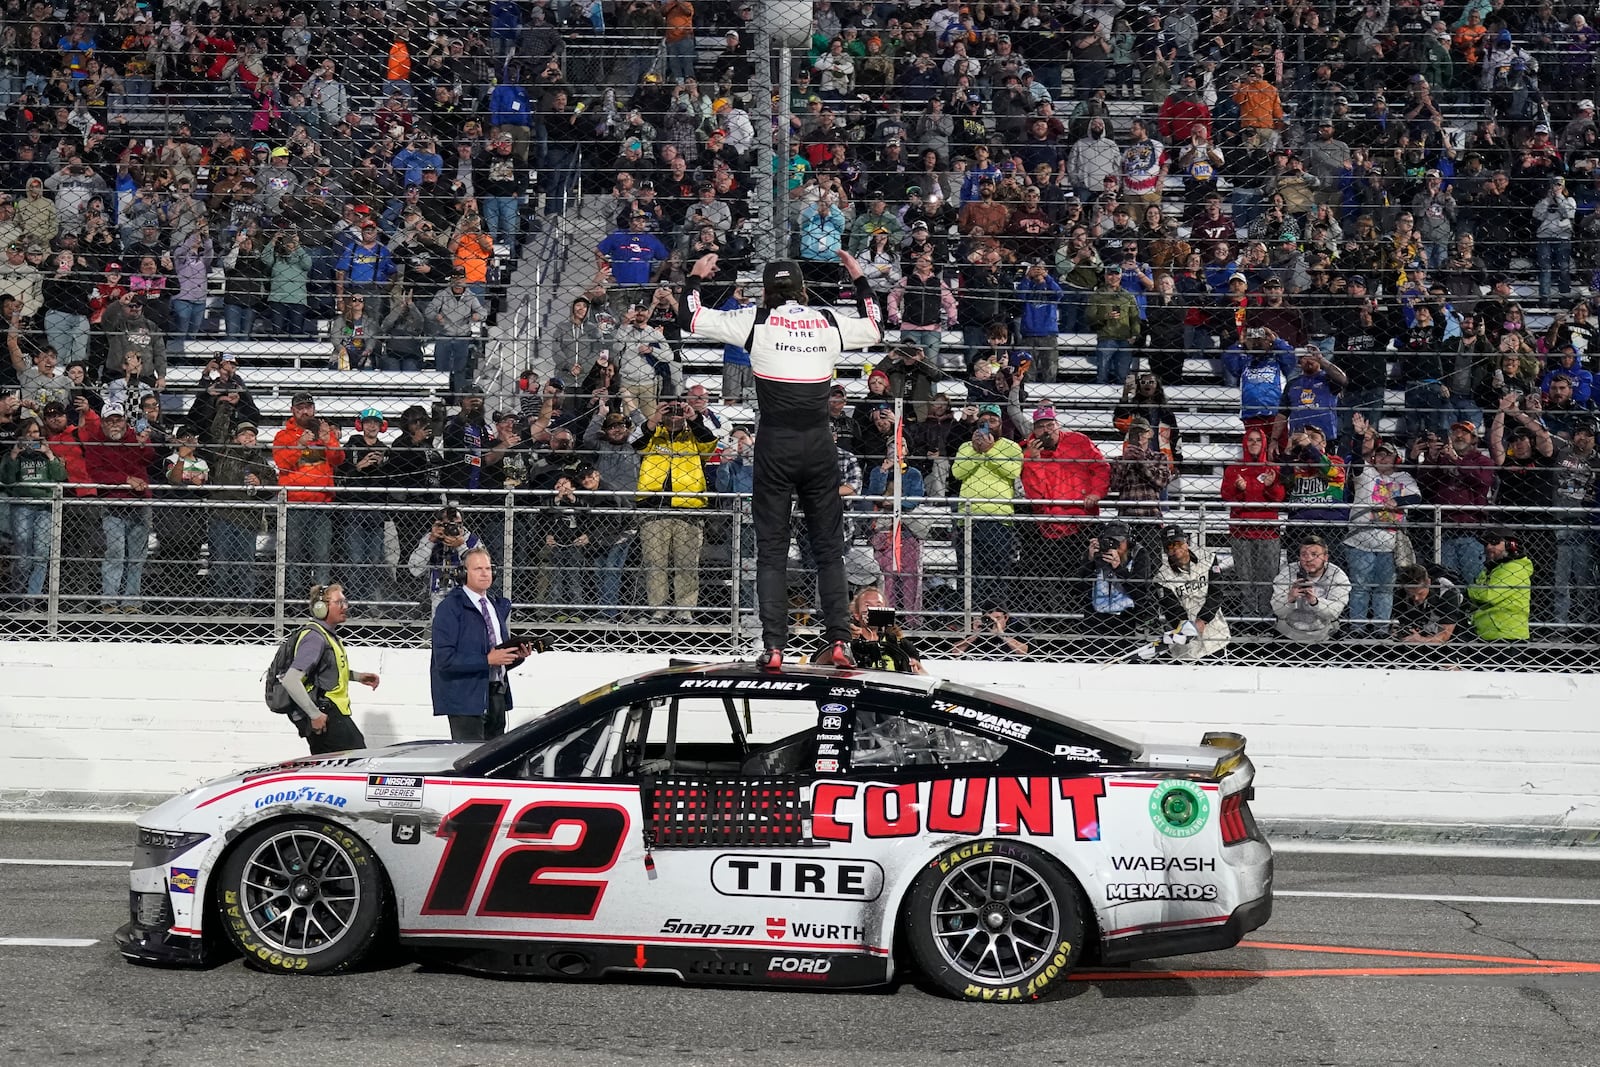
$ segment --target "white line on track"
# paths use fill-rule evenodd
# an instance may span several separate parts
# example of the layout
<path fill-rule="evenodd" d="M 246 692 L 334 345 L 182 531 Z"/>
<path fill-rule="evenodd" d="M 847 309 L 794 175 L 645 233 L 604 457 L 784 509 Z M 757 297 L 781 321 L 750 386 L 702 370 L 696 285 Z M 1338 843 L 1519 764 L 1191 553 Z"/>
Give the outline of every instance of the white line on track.
<path fill-rule="evenodd" d="M 1600 898 L 1571 898 L 1429 894 L 1292 890 L 1274 889 L 1273 897 L 1444 902 L 1451 903 L 1472 903 L 1571 906 L 1600 906 Z"/>
<path fill-rule="evenodd" d="M 14 937 L 0 937 L 0 946 L 32 947 L 75 948 L 91 947 L 99 943 L 96 939 L 78 938 L 36 938 Z"/>
<path fill-rule="evenodd" d="M 127 868 L 131 866 L 130 861 L 120 860 L 73 859 L 28 858 L 0 858 L 0 866 L 78 867 L 96 867 Z"/>
<path fill-rule="evenodd" d="M 1600 861 L 1600 847 L 1564 847 L 1441 845 L 1368 842 L 1271 841 L 1273 852 L 1280 854 L 1386 855 L 1395 856 L 1422 856 L 1448 858 L 1532 860 L 1548 861 Z"/>

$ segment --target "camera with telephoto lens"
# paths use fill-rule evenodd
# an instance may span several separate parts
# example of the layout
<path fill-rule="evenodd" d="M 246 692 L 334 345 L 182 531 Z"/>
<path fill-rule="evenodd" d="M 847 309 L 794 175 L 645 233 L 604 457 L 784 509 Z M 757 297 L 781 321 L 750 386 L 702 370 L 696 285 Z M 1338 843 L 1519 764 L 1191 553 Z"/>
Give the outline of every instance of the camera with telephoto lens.
<path fill-rule="evenodd" d="M 444 537 L 461 537 L 464 531 L 462 522 L 452 521 L 443 522 L 441 529 Z"/>

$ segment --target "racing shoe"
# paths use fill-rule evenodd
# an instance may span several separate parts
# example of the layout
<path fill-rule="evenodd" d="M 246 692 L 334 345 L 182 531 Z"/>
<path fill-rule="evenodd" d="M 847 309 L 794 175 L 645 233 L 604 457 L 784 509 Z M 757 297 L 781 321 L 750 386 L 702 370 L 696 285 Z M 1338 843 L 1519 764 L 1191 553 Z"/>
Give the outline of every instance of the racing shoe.
<path fill-rule="evenodd" d="M 783 663 L 783 650 L 776 648 L 766 648 L 757 659 L 758 664 L 763 670 L 776 671 L 781 670 Z"/>
<path fill-rule="evenodd" d="M 815 663 L 822 665 L 843 668 L 855 666 L 848 643 L 841 640 L 836 640 L 816 658 Z"/>

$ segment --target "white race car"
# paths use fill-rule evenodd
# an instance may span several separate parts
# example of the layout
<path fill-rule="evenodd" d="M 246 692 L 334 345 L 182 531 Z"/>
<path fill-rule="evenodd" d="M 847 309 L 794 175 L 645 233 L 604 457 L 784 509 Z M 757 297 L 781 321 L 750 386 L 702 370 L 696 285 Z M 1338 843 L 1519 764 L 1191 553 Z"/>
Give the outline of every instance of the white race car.
<path fill-rule="evenodd" d="M 209 783 L 158 807 L 140 819 L 131 882 L 131 921 L 116 934 L 123 955 L 139 962 L 201 964 L 236 951 L 253 967 L 277 973 L 326 973 L 350 966 L 389 938 L 417 953 L 469 970 L 552 978 L 660 972 L 692 983 L 856 987 L 887 983 L 902 969 L 949 996 L 974 1000 L 1034 1000 L 1055 991 L 1080 960 L 1110 963 L 1230 947 L 1271 915 L 1272 856 L 1249 811 L 1254 769 L 1237 734 L 1207 733 L 1198 746 L 1142 746 L 1043 708 L 935 679 L 867 671 L 732 664 L 673 667 L 607 684 L 480 746 L 431 741 L 284 762 Z"/>

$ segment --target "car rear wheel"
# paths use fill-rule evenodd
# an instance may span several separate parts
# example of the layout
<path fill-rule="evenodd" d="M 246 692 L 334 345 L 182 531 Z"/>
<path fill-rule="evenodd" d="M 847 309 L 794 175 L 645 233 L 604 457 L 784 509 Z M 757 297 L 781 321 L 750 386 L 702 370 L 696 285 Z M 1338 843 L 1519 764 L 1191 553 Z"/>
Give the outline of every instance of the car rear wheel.
<path fill-rule="evenodd" d="M 917 967 L 937 991 L 956 998 L 977 1001 L 1037 1000 L 1060 989 L 1079 956 L 1084 929 L 1076 884 L 1039 850 L 1016 842 L 983 839 L 940 853 L 916 879 L 907 898 L 906 925 L 908 945 Z"/>
<path fill-rule="evenodd" d="M 322 820 L 292 820 L 264 826 L 247 835 L 229 855 L 218 879 L 217 899 L 223 927 L 250 967 L 274 973 L 326 974 L 354 964 L 369 952 L 382 924 L 385 884 L 378 861 L 361 839 L 341 826 Z"/>

